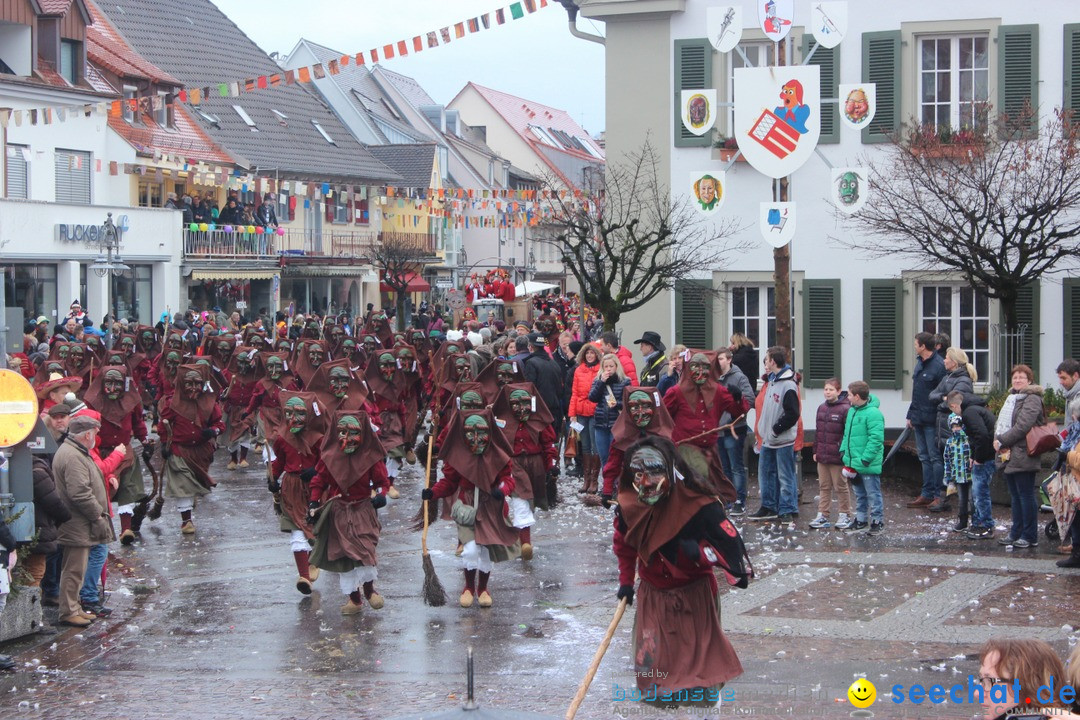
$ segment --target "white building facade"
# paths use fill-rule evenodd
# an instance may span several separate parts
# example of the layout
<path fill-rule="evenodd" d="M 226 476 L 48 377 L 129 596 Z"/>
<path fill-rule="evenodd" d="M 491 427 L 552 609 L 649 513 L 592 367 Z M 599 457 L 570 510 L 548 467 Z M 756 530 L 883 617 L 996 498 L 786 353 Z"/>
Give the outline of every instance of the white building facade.
<path fill-rule="evenodd" d="M 952 273 L 917 271 L 887 260 L 873 260 L 841 246 L 854 224 L 841 221 L 827 195 L 834 168 L 878 161 L 889 134 L 915 118 L 937 116 L 959 126 L 972 101 L 1000 109 L 1029 96 L 1044 122 L 1059 107 L 1075 108 L 1080 102 L 1080 32 L 1075 11 L 1065 4 L 1030 6 L 1003 0 L 942 3 L 919 0 L 903 4 L 849 2 L 846 34 L 836 49 L 816 48 L 810 62 L 820 66 L 822 99 L 837 98 L 837 84 L 877 82 L 877 133 L 841 128 L 836 104 L 823 104 L 819 151 L 791 176 L 790 199 L 797 204 L 797 231 L 790 245 L 791 261 L 794 366 L 805 379 L 804 419 L 812 424 L 819 389 L 827 377 L 869 381 L 892 428 L 902 425 L 910 395 L 914 334 L 921 331 L 944 332 L 969 355 L 980 374 L 977 390 L 1007 385 L 998 368 L 1003 350 L 997 332 L 1003 321 L 999 305 Z M 639 149 L 648 135 L 660 154 L 670 187 L 685 194 L 690 174 L 704 170 L 727 171 L 723 215 L 738 218 L 751 249 L 736 256 L 722 272 L 703 273 L 699 281 L 719 290 L 716 299 L 676 290 L 624 319 L 623 338 L 635 338 L 645 329 L 659 330 L 666 341 L 711 348 L 726 346 L 733 332 L 748 334 L 760 349 L 775 343 L 775 310 L 773 306 L 773 248 L 762 240 L 758 225 L 759 203 L 774 200 L 772 180 L 743 162 L 730 162 L 709 133 L 701 139 L 683 130 L 679 107 L 680 90 L 703 88 L 718 91 L 717 131 L 727 138 L 732 130 L 733 70 L 746 64 L 740 52 L 717 53 L 705 36 L 709 3 L 704 0 L 593 0 L 580 3 L 583 16 L 606 21 L 607 113 L 606 153 L 610 164 Z M 1080 283 L 1075 262 L 1027 287 L 1018 304 L 1018 320 L 1029 328 L 1022 357 L 1034 366 L 1038 382 L 1055 385 L 1054 369 L 1063 357 L 1080 357 Z M 742 3 L 744 31 L 740 45 L 751 65 L 773 64 L 777 46 L 759 29 L 757 4 Z M 800 64 L 813 47 L 810 0 L 795 0 L 788 64 Z"/>

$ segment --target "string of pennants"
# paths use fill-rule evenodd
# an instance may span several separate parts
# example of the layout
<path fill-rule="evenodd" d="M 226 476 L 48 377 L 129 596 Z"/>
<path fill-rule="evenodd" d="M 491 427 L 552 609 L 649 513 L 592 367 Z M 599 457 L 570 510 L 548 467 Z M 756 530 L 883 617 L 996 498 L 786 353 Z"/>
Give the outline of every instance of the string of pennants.
<path fill-rule="evenodd" d="M 521 0 L 504 7 L 448 26 L 364 52 L 347 55 L 329 61 L 269 75 L 195 88 L 179 90 L 175 97 L 177 101 L 198 105 L 205 99 L 212 97 L 237 97 L 243 92 L 250 92 L 322 79 L 329 75 L 336 75 L 351 63 L 357 66 L 377 63 L 449 44 L 453 40 L 506 24 L 508 20 L 519 20 L 547 6 L 549 0 Z M 98 102 L 89 104 L 52 106 L 30 109 L 0 109 L 0 128 L 7 128 L 12 121 L 19 128 L 25 122 L 31 125 L 50 124 L 95 114 L 120 117 L 127 102 L 131 111 L 155 111 L 172 104 L 164 97 L 141 98 Z"/>

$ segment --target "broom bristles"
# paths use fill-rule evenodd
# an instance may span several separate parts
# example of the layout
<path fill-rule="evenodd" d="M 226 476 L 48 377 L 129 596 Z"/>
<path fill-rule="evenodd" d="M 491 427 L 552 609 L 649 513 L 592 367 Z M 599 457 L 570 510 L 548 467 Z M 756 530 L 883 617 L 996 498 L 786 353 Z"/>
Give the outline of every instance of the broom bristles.
<path fill-rule="evenodd" d="M 131 526 L 132 531 L 136 533 L 140 531 L 143 521 L 147 514 L 149 503 L 149 498 L 145 498 L 137 503 L 132 513 Z"/>
<path fill-rule="evenodd" d="M 424 524 L 424 514 L 423 516 L 424 503 L 413 516 L 410 527 L 413 532 L 419 532 L 423 530 Z M 438 502 L 434 499 L 426 503 L 428 511 L 428 524 L 433 525 L 439 519 L 438 512 Z"/>
<path fill-rule="evenodd" d="M 447 600 L 446 594 L 443 587 L 436 574 L 431 558 L 429 554 L 423 554 L 422 558 L 424 574 L 423 595 L 425 604 L 434 607 L 440 607 L 446 604 Z"/>
<path fill-rule="evenodd" d="M 164 502 L 163 498 L 160 497 L 156 499 L 154 504 L 147 513 L 147 517 L 152 520 L 158 520 L 161 516 Z"/>

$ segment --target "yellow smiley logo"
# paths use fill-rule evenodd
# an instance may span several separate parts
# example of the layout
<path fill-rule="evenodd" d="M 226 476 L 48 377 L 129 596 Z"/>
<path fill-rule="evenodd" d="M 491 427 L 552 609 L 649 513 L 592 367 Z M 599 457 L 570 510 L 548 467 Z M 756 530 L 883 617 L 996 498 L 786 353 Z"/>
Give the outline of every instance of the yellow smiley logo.
<path fill-rule="evenodd" d="M 863 709 L 868 707 L 873 704 L 876 698 L 876 689 L 874 685 L 864 678 L 859 678 L 849 687 L 847 695 L 851 704 L 857 708 Z"/>

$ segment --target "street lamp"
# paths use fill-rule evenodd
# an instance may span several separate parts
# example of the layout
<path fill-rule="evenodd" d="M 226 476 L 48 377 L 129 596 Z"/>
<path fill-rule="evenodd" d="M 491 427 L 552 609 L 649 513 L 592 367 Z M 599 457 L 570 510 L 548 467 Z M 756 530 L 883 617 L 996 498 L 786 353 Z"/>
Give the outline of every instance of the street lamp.
<path fill-rule="evenodd" d="M 88 267 L 100 278 L 104 278 L 111 274 L 115 276 L 126 277 L 131 274 L 131 268 L 124 263 L 119 253 L 120 247 L 120 233 L 112 218 L 111 211 L 102 227 L 98 248 L 99 254 L 95 262 Z M 105 314 L 111 313 L 111 281 L 106 284 L 105 297 Z"/>

